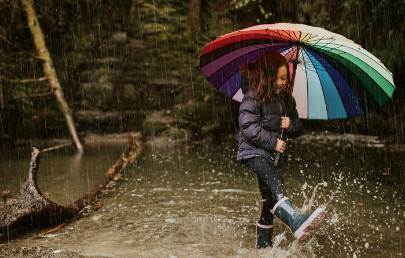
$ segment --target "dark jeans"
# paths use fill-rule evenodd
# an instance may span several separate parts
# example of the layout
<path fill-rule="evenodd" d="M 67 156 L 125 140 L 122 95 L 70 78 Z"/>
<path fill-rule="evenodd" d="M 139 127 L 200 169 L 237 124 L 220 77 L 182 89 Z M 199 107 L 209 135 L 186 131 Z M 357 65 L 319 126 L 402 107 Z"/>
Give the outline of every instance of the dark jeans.
<path fill-rule="evenodd" d="M 261 215 L 259 222 L 260 224 L 267 225 L 272 224 L 273 220 L 273 215 L 271 212 L 271 210 L 276 203 L 280 198 L 284 196 L 284 190 L 283 181 L 282 177 L 280 173 L 281 171 L 280 167 L 274 167 L 272 163 L 266 159 L 262 157 L 254 157 L 243 161 L 244 164 L 253 171 L 257 175 L 258 183 L 262 198 L 263 205 Z"/>

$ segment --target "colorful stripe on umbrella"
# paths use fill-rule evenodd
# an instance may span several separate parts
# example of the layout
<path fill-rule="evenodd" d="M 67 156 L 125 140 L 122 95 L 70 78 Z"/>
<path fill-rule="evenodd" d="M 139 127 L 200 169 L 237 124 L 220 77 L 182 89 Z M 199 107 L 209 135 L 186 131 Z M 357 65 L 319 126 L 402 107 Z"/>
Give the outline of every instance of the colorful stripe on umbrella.
<path fill-rule="evenodd" d="M 296 68 L 293 92 L 300 117 L 310 119 L 338 119 L 356 116 L 364 112 L 357 91 L 353 85 L 362 85 L 366 91 L 377 103 L 381 105 L 391 98 L 395 88 L 391 72 L 384 66 L 380 60 L 357 44 L 341 35 L 316 27 L 299 24 L 278 23 L 254 26 L 249 28 L 223 35 L 204 47 L 200 56 L 200 68 L 205 77 L 220 91 L 238 101 L 242 101 L 243 95 L 241 90 L 242 76 L 240 72 L 240 65 L 256 60 L 258 56 L 270 51 L 275 51 L 284 55 L 291 64 L 289 68 L 292 75 L 293 62 L 298 61 Z M 349 74 L 352 78 L 349 82 Z"/>

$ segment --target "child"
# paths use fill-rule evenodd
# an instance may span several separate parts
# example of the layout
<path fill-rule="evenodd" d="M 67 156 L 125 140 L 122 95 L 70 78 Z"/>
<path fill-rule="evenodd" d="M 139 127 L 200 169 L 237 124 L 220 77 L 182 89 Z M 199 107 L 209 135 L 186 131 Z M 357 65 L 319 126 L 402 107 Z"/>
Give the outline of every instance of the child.
<path fill-rule="evenodd" d="M 262 209 L 261 216 L 256 225 L 257 238 L 256 247 L 261 248 L 272 246 L 272 234 L 273 214 L 288 226 L 298 240 L 302 240 L 309 236 L 318 226 L 325 214 L 325 207 L 319 207 L 312 213 L 300 213 L 286 196 L 281 175 L 281 167 L 283 160 L 283 155 L 287 146 L 286 141 L 282 140 L 282 134 L 294 139 L 300 135 L 301 128 L 294 98 L 289 87 L 290 78 L 287 61 L 281 54 L 274 52 L 261 55 L 256 62 L 242 66 L 241 71 L 251 85 L 245 95 L 239 109 L 239 142 L 237 159 L 257 174 L 259 187 L 262 198 Z M 281 157 L 275 167 L 275 157 L 278 152 Z"/>

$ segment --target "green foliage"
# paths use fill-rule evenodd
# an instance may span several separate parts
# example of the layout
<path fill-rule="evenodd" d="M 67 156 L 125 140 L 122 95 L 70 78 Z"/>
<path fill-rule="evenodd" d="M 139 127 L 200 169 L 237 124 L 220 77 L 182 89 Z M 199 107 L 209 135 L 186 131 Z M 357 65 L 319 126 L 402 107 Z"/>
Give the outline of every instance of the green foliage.
<path fill-rule="evenodd" d="M 188 1 L 176 0 L 161 1 L 157 0 L 132 1 L 116 0 L 35 0 L 35 4 L 51 55 L 67 98 L 75 110 L 79 108 L 98 108 L 83 104 L 90 84 L 104 78 L 93 72 L 101 67 L 107 70 L 108 80 L 103 84 L 114 86 L 113 101 L 109 99 L 104 111 L 122 111 L 143 108 L 147 110 L 169 107 L 174 104 L 180 104 L 173 110 L 180 127 L 204 133 L 234 128 L 233 114 L 237 109 L 236 104 L 217 92 L 202 76 L 198 68 L 198 54 L 202 46 L 219 36 L 237 29 L 261 23 L 288 22 L 303 23 L 324 28 L 341 34 L 355 41 L 377 56 L 394 74 L 397 87 L 396 98 L 405 97 L 404 80 L 400 73 L 404 70 L 404 2 L 391 0 L 346 0 L 338 1 L 316 0 L 303 1 L 295 0 L 202 0 L 201 15 L 202 37 L 195 43 L 187 37 L 189 5 Z M 51 132 L 50 124 L 58 132 L 63 131 L 63 121 L 59 122 L 59 114 L 51 111 L 56 107 L 52 96 L 36 97 L 48 91 L 47 81 L 20 83 L 14 81 L 43 77 L 41 63 L 35 56 L 32 39 L 17 0 L 9 0 L 0 6 L 0 50 L 2 54 L 0 58 L 0 123 L 9 123 L 7 134 L 24 135 L 24 130 L 17 131 L 10 129 L 34 126 L 42 131 Z M 169 80 L 172 75 L 175 83 L 150 85 L 153 79 Z M 125 33 L 122 43 L 113 42 L 112 35 L 116 32 Z M 116 125 L 106 120 L 102 128 L 107 124 Z M 152 125 L 157 131 L 161 130 L 158 125 Z"/>
<path fill-rule="evenodd" d="M 400 71 L 397 66 L 401 65 L 404 54 L 405 22 L 404 17 L 405 9 L 405 5 L 404 1 L 385 0 L 376 1 L 368 0 L 361 0 L 328 1 L 322 0 L 300 1 L 297 0 L 287 1 L 233 0 L 230 14 L 238 17 L 242 25 L 247 24 L 252 25 L 256 23 L 277 22 L 288 22 L 303 23 L 324 28 L 343 35 L 362 45 L 382 60 L 385 65 L 390 69 L 396 71 Z"/>
<path fill-rule="evenodd" d="M 255 18 L 255 22 L 257 23 L 261 23 L 269 20 L 274 14 L 271 10 L 271 9 L 266 6 L 266 2 L 263 3 L 263 1 L 257 0 L 233 0 L 231 3 L 232 9 L 236 11 L 244 9 L 247 9 L 257 13 L 257 15 Z"/>
<path fill-rule="evenodd" d="M 239 21 L 242 25 L 246 23 L 250 25 L 254 23 L 260 24 L 261 23 L 271 23 L 284 21 L 285 22 L 290 22 L 296 18 L 296 9 L 298 4 L 297 0 L 292 1 L 278 0 L 266 0 L 268 1 L 260 0 L 232 0 L 229 12 L 237 17 Z"/>

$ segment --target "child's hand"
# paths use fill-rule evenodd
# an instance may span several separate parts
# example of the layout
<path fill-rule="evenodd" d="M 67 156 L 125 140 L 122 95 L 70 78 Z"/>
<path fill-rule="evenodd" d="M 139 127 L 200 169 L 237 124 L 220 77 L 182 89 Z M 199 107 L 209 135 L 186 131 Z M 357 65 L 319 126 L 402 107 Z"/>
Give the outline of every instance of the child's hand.
<path fill-rule="evenodd" d="M 277 143 L 275 149 L 275 151 L 282 153 L 284 153 L 287 145 L 286 146 L 286 142 L 282 140 L 278 139 L 277 138 Z"/>
<path fill-rule="evenodd" d="M 291 121 L 289 117 L 281 116 L 281 127 L 282 129 L 286 129 L 288 130 L 291 126 Z"/>

